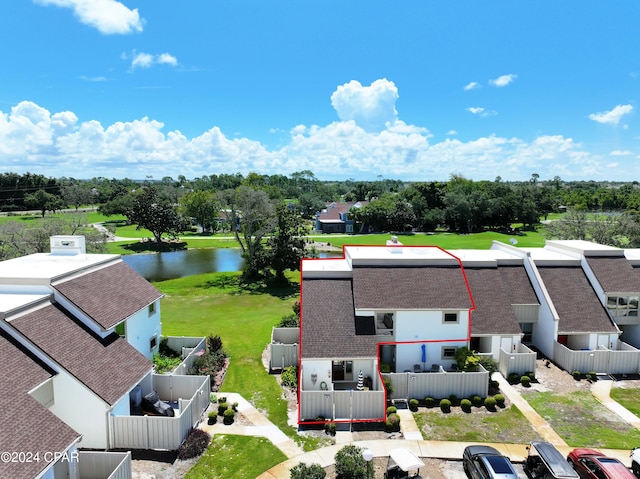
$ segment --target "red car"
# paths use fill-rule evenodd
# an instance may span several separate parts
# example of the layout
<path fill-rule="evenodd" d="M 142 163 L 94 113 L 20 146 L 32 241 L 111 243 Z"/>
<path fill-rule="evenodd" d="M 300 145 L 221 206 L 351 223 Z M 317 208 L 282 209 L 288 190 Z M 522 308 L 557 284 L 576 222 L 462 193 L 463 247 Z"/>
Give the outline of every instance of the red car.
<path fill-rule="evenodd" d="M 582 479 L 635 479 L 633 473 L 622 463 L 618 459 L 606 456 L 600 452 L 595 450 L 584 448 L 577 448 L 569 453 L 567 460 L 573 467 Z"/>

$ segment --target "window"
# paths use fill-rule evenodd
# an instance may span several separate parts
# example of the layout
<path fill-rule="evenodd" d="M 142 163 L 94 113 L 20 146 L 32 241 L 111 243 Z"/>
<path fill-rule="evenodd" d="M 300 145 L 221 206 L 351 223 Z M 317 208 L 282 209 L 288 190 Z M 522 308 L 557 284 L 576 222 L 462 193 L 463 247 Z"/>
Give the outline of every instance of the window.
<path fill-rule="evenodd" d="M 443 360 L 448 359 L 454 359 L 457 348 L 455 347 L 442 347 L 441 357 Z"/>
<path fill-rule="evenodd" d="M 639 303 L 639 296 L 608 296 L 607 299 L 606 305 L 609 312 L 614 319 L 617 318 L 631 317 L 636 318 L 638 317 Z"/>
<path fill-rule="evenodd" d="M 155 334 L 150 340 L 150 351 L 152 351 L 156 348 L 157 344 L 157 337 Z"/>
<path fill-rule="evenodd" d="M 149 303 L 148 310 L 148 315 L 151 316 L 156 313 L 156 303 L 154 302 L 150 304 Z"/>
<path fill-rule="evenodd" d="M 446 313 L 445 311 L 443 318 L 443 323 L 447 324 L 458 323 L 458 313 L 452 312 L 450 312 Z"/>

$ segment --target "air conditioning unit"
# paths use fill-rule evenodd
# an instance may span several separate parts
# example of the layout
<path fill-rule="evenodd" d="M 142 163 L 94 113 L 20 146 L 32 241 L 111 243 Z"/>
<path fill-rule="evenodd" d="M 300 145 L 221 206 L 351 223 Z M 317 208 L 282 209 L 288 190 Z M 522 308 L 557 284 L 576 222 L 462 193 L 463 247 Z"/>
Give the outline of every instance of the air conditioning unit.
<path fill-rule="evenodd" d="M 50 251 L 52 255 L 65 255 L 69 256 L 74 255 L 86 254 L 85 236 L 67 236 L 59 235 L 50 237 Z"/>

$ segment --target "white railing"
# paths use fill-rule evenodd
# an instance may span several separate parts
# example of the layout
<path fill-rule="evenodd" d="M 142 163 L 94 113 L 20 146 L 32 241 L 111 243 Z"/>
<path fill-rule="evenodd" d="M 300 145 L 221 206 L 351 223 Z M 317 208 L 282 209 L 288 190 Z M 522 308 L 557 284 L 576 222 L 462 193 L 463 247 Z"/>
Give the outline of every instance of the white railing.
<path fill-rule="evenodd" d="M 178 448 L 192 427 L 196 426 L 209 405 L 210 381 L 210 376 L 192 376 L 158 375 L 153 374 L 153 386 L 162 401 L 178 402 L 178 408 L 174 417 L 146 416 L 111 416 L 111 421 L 113 433 L 113 443 L 112 448 L 174 450 Z"/>
<path fill-rule="evenodd" d="M 112 452 L 90 451 L 79 451 L 78 458 L 78 473 L 79 479 L 131 479 L 132 475 L 132 469 L 131 452 Z"/>
<path fill-rule="evenodd" d="M 346 421 L 383 419 L 385 415 L 385 391 L 361 391 L 351 390 L 349 391 L 300 391 L 300 416 L 303 421 L 314 421 L 319 417 L 329 420 Z"/>
<path fill-rule="evenodd" d="M 619 342 L 619 350 L 613 350 L 602 347 L 594 350 L 572 350 L 557 342 L 554 342 L 554 361 L 563 369 L 570 373 L 577 370 L 581 373 L 593 372 L 607 374 L 637 374 L 640 370 L 640 351 L 627 343 Z"/>
<path fill-rule="evenodd" d="M 183 360 L 170 374 L 177 375 L 188 375 L 196 359 L 207 352 L 206 337 L 182 337 L 170 336 L 166 339 L 168 340 L 167 345 L 173 350 L 181 353 Z"/>
<path fill-rule="evenodd" d="M 452 395 L 462 398 L 477 395 L 484 397 L 488 395 L 489 373 L 483 367 L 479 366 L 480 372 L 447 372 L 441 368 L 440 372 L 418 373 L 407 372 L 403 373 L 389 373 L 383 374 L 383 378 L 389 378 L 393 385 L 393 391 L 389 399 L 417 399 L 421 400 L 427 397 L 431 397 L 435 399 L 447 398 Z"/>

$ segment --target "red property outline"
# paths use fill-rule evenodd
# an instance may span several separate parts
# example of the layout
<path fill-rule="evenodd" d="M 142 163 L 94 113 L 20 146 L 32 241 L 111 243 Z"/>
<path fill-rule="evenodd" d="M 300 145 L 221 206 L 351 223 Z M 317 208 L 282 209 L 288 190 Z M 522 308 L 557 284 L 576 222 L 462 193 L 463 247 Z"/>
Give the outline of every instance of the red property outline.
<path fill-rule="evenodd" d="M 439 250 L 455 259 L 459 265 L 471 303 L 468 314 L 468 324 L 467 337 L 459 339 L 425 340 L 377 342 L 377 373 L 379 378 L 380 384 L 383 384 L 383 378 L 380 369 L 381 345 L 416 344 L 458 342 L 464 341 L 469 342 L 471 338 L 472 314 L 476 307 L 466 274 L 461 259 L 439 246 L 433 245 L 417 245 L 413 246 L 401 245 L 377 245 L 355 244 L 344 244 L 342 247 L 342 257 L 328 258 L 301 258 L 300 263 L 300 319 L 298 369 L 298 382 L 297 397 L 298 403 L 297 420 L 299 425 L 317 425 L 324 424 L 328 422 L 341 423 L 361 423 L 382 422 L 386 420 L 385 408 L 381 417 L 372 419 L 342 420 L 312 421 L 302 421 L 300 416 L 301 412 L 299 405 L 302 384 L 301 377 L 302 352 L 303 344 L 302 339 L 303 319 L 304 315 L 303 310 L 303 295 L 302 291 L 303 277 L 303 261 L 326 261 L 337 260 L 341 261 L 346 259 L 346 255 L 345 248 L 350 247 L 422 248 L 434 248 Z M 385 404 L 387 404 L 387 392 L 383 385 Z"/>

